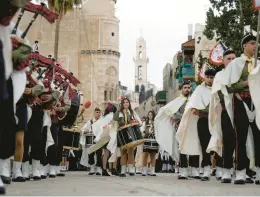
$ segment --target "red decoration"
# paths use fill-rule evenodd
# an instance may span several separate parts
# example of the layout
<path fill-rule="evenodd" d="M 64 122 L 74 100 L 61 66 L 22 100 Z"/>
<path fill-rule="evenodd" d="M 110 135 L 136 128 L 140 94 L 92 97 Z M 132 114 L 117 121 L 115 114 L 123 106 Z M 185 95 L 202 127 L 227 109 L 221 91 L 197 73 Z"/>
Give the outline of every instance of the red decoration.
<path fill-rule="evenodd" d="M 58 20 L 58 14 L 57 14 L 54 12 L 45 7 L 46 6 L 41 5 L 37 5 L 30 2 L 27 2 L 27 3 L 24 8 L 25 10 L 33 13 L 37 13 L 44 17 L 48 22 L 52 24 L 53 23 L 54 23 L 57 18 Z"/>
<path fill-rule="evenodd" d="M 87 110 L 91 105 L 91 101 L 87 101 L 84 105 L 84 106 Z"/>
<path fill-rule="evenodd" d="M 123 99 L 126 97 L 122 96 L 119 98 Z"/>
<path fill-rule="evenodd" d="M 137 123 L 137 121 L 135 120 L 131 120 L 130 123 L 133 124 Z"/>

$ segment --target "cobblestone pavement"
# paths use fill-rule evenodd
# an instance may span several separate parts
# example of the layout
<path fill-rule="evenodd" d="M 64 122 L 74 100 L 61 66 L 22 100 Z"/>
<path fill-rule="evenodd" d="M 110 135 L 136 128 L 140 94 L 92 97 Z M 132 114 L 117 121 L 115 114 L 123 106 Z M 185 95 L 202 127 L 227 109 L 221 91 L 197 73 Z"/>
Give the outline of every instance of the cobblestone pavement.
<path fill-rule="evenodd" d="M 47 196 L 80 196 L 84 195 L 123 196 L 128 196 L 132 195 L 137 196 L 152 196 L 173 195 L 171 196 L 180 195 L 221 195 L 244 196 L 249 196 L 260 195 L 260 186 L 253 184 L 242 185 L 226 184 L 222 184 L 216 181 L 215 177 L 212 177 L 210 182 L 202 182 L 198 180 L 177 180 L 177 175 L 173 174 L 163 174 L 159 173 L 156 177 L 144 177 L 137 175 L 133 177 L 127 176 L 126 178 L 114 177 L 108 177 L 88 176 L 86 172 L 67 172 L 65 177 L 58 177 L 53 179 L 49 178 L 47 180 L 37 181 L 28 181 L 25 183 L 13 183 L 7 186 L 7 195 L 17 195 L 30 196 L 34 195 Z"/>

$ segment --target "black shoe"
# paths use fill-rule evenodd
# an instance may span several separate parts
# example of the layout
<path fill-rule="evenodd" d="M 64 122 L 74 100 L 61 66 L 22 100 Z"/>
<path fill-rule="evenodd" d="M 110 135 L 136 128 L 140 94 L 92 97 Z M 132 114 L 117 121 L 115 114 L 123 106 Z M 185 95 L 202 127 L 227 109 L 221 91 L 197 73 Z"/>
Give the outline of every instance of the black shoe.
<path fill-rule="evenodd" d="M 42 175 L 41 174 L 41 179 L 46 179 L 47 177 L 48 176 Z"/>
<path fill-rule="evenodd" d="M 213 169 L 212 174 L 211 172 L 211 176 L 215 176 L 216 174 L 216 169 Z"/>
<path fill-rule="evenodd" d="M 2 176 L 1 177 L 4 184 L 11 184 L 11 178 L 10 177 Z"/>
<path fill-rule="evenodd" d="M 101 173 L 97 172 L 96 174 L 97 176 L 101 176 Z"/>
<path fill-rule="evenodd" d="M 140 172 L 136 172 L 136 174 L 143 174 Z"/>
<path fill-rule="evenodd" d="M 65 175 L 65 174 L 60 172 L 60 173 L 57 174 L 57 176 L 62 177 L 66 176 Z"/>
<path fill-rule="evenodd" d="M 202 178 L 199 176 L 194 176 L 191 178 L 200 180 Z"/>
<path fill-rule="evenodd" d="M 202 176 L 201 181 L 209 181 L 211 179 L 208 177 L 203 177 Z"/>
<path fill-rule="evenodd" d="M 221 177 L 216 177 L 216 180 L 219 181 L 221 180 Z"/>
<path fill-rule="evenodd" d="M 49 178 L 56 178 L 56 175 L 50 174 L 49 173 Z"/>
<path fill-rule="evenodd" d="M 241 179 L 240 180 L 236 180 L 235 179 L 234 184 L 238 184 L 241 185 L 245 184 L 245 180 Z"/>
<path fill-rule="evenodd" d="M 94 175 L 96 173 L 91 172 L 87 175 Z"/>
<path fill-rule="evenodd" d="M 126 174 L 122 173 L 118 175 L 120 176 L 118 177 L 126 177 Z"/>
<path fill-rule="evenodd" d="M 108 172 L 106 172 L 108 171 L 103 169 L 102 172 L 102 176 L 110 176 Z"/>
<path fill-rule="evenodd" d="M 221 183 L 231 183 L 233 181 L 230 179 L 224 178 L 226 179 L 221 179 Z"/>
<path fill-rule="evenodd" d="M 33 180 L 37 181 L 42 179 L 40 178 L 42 177 L 35 176 L 33 176 Z"/>
<path fill-rule="evenodd" d="M 246 179 L 245 183 L 252 184 L 255 182 L 250 178 L 246 178 Z"/>
<path fill-rule="evenodd" d="M 256 185 L 260 185 L 260 180 L 256 180 L 255 183 Z"/>
<path fill-rule="evenodd" d="M 146 176 L 146 174 L 142 174 L 142 176 Z"/>
<path fill-rule="evenodd" d="M 187 180 L 188 178 L 189 177 L 179 176 L 178 179 L 181 180 Z"/>
<path fill-rule="evenodd" d="M 152 174 L 149 176 L 156 176 L 156 174 Z"/>
<path fill-rule="evenodd" d="M 111 170 L 111 174 L 117 176 L 119 175 L 116 169 L 114 168 L 112 169 Z"/>
<path fill-rule="evenodd" d="M 129 173 L 130 176 L 135 176 L 135 173 Z"/>
<path fill-rule="evenodd" d="M 28 177 L 24 179 L 27 181 L 30 181 L 30 177 Z"/>
<path fill-rule="evenodd" d="M 18 178 L 14 178 L 13 177 L 12 182 L 25 182 L 26 181 L 24 177 L 16 177 Z"/>
<path fill-rule="evenodd" d="M 6 194 L 6 191 L 4 186 L 0 186 L 0 195 L 2 195 Z"/>

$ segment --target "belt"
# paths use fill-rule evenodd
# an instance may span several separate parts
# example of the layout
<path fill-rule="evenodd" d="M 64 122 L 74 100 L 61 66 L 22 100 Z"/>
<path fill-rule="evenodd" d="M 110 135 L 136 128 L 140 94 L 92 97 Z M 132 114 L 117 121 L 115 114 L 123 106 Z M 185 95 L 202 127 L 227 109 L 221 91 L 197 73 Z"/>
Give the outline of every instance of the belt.
<path fill-rule="evenodd" d="M 208 113 L 199 113 L 199 117 L 202 118 L 208 118 Z"/>
<path fill-rule="evenodd" d="M 242 99 L 251 98 L 251 95 L 249 91 L 245 91 L 247 92 L 238 92 L 238 94 L 241 98 Z"/>

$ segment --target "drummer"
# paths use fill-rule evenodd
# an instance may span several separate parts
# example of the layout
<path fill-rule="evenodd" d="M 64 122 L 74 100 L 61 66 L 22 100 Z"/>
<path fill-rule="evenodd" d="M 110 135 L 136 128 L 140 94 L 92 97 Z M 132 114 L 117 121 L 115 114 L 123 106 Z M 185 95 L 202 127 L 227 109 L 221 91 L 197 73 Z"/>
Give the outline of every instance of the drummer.
<path fill-rule="evenodd" d="M 150 154 L 151 164 L 151 168 L 150 175 L 152 176 L 156 176 L 155 171 L 156 157 L 156 153 L 158 153 L 158 149 L 151 149 L 143 147 L 142 161 L 142 165 L 143 169 L 142 176 L 146 176 L 148 173 L 148 168 L 147 163 L 148 157 Z M 144 129 L 145 127 L 144 135 L 144 139 L 155 139 L 154 128 L 154 124 L 155 112 L 153 111 L 149 111 L 148 114 L 146 121 L 144 123 Z"/>
<path fill-rule="evenodd" d="M 135 121 L 139 124 L 141 125 L 142 123 L 140 118 L 135 111 L 131 108 L 131 104 L 129 99 L 128 98 L 124 98 L 121 102 L 121 106 L 120 110 L 117 111 L 114 117 L 114 121 L 117 123 L 117 127 L 119 128 L 134 122 Z M 126 165 L 128 165 L 128 171 L 130 176 L 134 176 L 135 175 L 134 158 L 134 149 L 136 148 L 129 148 L 125 149 L 121 149 L 121 158 L 120 162 L 121 166 L 121 172 L 119 176 L 122 177 L 126 177 Z"/>
<path fill-rule="evenodd" d="M 101 111 L 99 107 L 96 107 L 94 110 L 94 118 L 90 120 L 83 126 L 81 136 L 80 142 L 84 149 L 84 153 L 88 147 L 86 146 L 90 146 L 94 144 L 94 135 L 92 129 L 92 124 L 98 120 L 101 116 Z M 90 165 L 90 170 L 89 175 L 94 175 L 94 174 L 98 175 L 102 175 L 102 171 L 101 167 L 102 161 L 102 149 L 100 149 L 88 155 L 88 165 Z M 86 155 L 82 153 L 81 164 L 87 167 L 87 163 L 83 162 L 86 160 L 84 158 Z M 91 143 L 87 138 L 88 136 L 92 136 L 91 135 L 93 136 L 92 141 Z M 96 163 L 95 160 L 95 154 L 96 156 Z M 87 144 L 90 143 L 92 144 Z"/>

